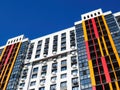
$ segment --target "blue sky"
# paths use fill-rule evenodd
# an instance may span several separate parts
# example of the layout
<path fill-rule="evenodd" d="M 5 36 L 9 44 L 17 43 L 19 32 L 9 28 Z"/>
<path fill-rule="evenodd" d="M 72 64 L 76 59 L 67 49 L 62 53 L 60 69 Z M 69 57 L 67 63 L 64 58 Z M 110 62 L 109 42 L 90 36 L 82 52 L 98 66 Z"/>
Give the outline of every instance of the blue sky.
<path fill-rule="evenodd" d="M 77 21 L 81 19 L 81 14 L 91 11 L 96 9 L 101 8 L 105 11 L 111 10 L 113 13 L 116 12 L 120 11 L 120 0 L 79 0 L 0 0 L 0 32 L 1 30 L 0 37 L 0 46 L 5 45 L 8 39 L 19 35 L 23 34 L 27 37 L 31 39 L 33 39 L 48 34 L 59 31 L 60 30 L 73 26 L 75 21 Z"/>

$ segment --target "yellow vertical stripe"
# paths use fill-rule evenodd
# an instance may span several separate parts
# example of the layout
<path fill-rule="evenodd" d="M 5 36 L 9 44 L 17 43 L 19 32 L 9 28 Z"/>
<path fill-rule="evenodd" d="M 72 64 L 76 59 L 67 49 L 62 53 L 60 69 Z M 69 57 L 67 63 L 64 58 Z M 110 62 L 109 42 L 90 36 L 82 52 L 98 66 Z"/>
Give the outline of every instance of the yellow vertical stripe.
<path fill-rule="evenodd" d="M 85 21 L 83 21 L 82 24 L 83 28 L 84 36 L 85 41 L 88 41 L 87 32 L 85 24 Z"/>
<path fill-rule="evenodd" d="M 106 28 L 106 30 L 108 34 L 109 40 L 110 38 L 111 45 L 115 54 L 116 57 L 119 65 L 120 67 L 120 61 L 118 53 L 115 46 L 114 42 L 110 33 L 110 31 L 107 24 L 103 15 L 102 14 L 103 21 Z"/>
<path fill-rule="evenodd" d="M 100 49 L 102 57 L 104 56 L 102 48 L 99 37 L 98 39 L 98 42 Z"/>
<path fill-rule="evenodd" d="M 113 90 L 112 84 L 110 82 L 109 84 L 110 90 Z"/>
<path fill-rule="evenodd" d="M 110 64 L 111 64 L 114 75 L 116 80 L 117 80 L 117 78 L 114 67 L 110 56 L 109 55 L 110 60 Z"/>
<path fill-rule="evenodd" d="M 120 90 L 119 86 L 117 81 L 115 82 L 116 88 L 118 90 Z"/>
<path fill-rule="evenodd" d="M 107 55 L 109 55 L 107 47 L 103 36 L 102 38 L 105 49 Z"/>
<path fill-rule="evenodd" d="M 92 60 L 89 60 L 88 62 L 90 71 L 90 75 L 92 86 L 96 86 L 95 78 L 93 69 Z"/>
<path fill-rule="evenodd" d="M 98 17 L 97 18 L 98 22 L 100 29 L 100 30 L 102 34 L 102 37 L 104 35 L 102 31 L 101 25 Z"/>
<path fill-rule="evenodd" d="M 3 90 L 6 90 L 9 79 L 12 72 L 12 70 L 14 66 L 18 53 L 21 45 L 21 42 L 20 42 L 17 48 L 16 53 L 13 60 L 12 64 L 9 70 L 8 76 L 7 76 L 5 84 Z"/>
<path fill-rule="evenodd" d="M 1 61 L 6 49 L 6 47 L 5 47 L 2 52 L 1 56 L 0 57 L 0 61 Z M 1 71 L 0 78 L 3 77 L 1 76 L 2 72 Z M 4 68 L 4 67 L 3 66 L 3 68 Z"/>

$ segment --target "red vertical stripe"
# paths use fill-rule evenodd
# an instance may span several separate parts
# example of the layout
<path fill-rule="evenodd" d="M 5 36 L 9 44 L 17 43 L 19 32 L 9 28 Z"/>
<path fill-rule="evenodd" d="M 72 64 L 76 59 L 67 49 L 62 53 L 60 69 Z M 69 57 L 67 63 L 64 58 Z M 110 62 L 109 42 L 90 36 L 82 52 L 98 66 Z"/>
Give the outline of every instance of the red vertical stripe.
<path fill-rule="evenodd" d="M 92 86 L 92 90 L 96 90 L 96 87 L 94 86 Z"/>
<path fill-rule="evenodd" d="M 85 41 L 86 49 L 88 61 L 89 60 L 91 59 L 90 55 L 89 44 L 88 46 L 88 41 Z"/>
<path fill-rule="evenodd" d="M 94 29 L 94 31 L 96 38 L 100 38 L 99 37 L 98 31 L 96 25 L 94 18 L 90 20 L 92 20 L 93 27 Z"/>
<path fill-rule="evenodd" d="M 12 50 L 14 46 L 15 45 L 12 45 L 8 54 L 4 64 L 8 64 L 7 63 L 12 52 Z"/>
<path fill-rule="evenodd" d="M 111 81 L 108 69 L 106 62 L 104 57 L 101 57 L 101 59 L 104 71 L 106 79 L 107 84 L 108 83 L 111 82 Z"/>

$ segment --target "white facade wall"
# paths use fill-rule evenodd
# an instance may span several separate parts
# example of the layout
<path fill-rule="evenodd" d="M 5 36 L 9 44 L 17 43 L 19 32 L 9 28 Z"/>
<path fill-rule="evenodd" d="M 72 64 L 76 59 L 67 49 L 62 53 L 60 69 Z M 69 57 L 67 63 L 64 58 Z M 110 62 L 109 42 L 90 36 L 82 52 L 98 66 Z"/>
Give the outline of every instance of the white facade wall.
<path fill-rule="evenodd" d="M 25 61 L 26 65 L 24 67 L 22 72 L 26 69 L 28 69 L 27 74 L 26 80 L 21 78 L 18 86 L 18 90 L 39 90 L 40 87 L 45 87 L 45 90 L 50 90 L 50 85 L 56 84 L 56 90 L 64 90 L 60 88 L 60 83 L 64 81 L 67 81 L 67 88 L 65 89 L 70 90 L 72 90 L 72 78 L 78 77 L 78 81 L 79 79 L 79 74 L 78 65 L 77 65 L 73 67 L 71 65 L 71 56 L 77 56 L 77 52 L 76 51 L 77 47 L 71 48 L 70 45 L 70 31 L 75 30 L 75 27 L 72 27 L 67 29 L 48 35 L 32 40 L 31 41 L 30 43 L 34 43 L 34 46 L 32 54 L 31 59 L 26 59 Z M 61 50 L 61 35 L 62 33 L 66 33 L 66 50 L 62 51 Z M 55 53 L 52 52 L 53 42 L 53 37 L 56 35 L 58 35 L 58 41 L 57 52 Z M 46 38 L 50 38 L 49 45 L 48 54 L 45 58 L 44 56 L 44 52 L 45 40 Z M 41 49 L 40 56 L 39 58 L 35 58 L 38 42 L 38 41 L 42 40 L 42 44 Z M 57 56 L 59 57 L 56 59 L 57 65 L 57 73 L 51 73 L 52 67 L 52 63 L 54 63 L 55 59 L 54 57 Z M 63 60 L 67 60 L 67 70 L 63 71 L 61 71 L 61 61 Z M 41 74 L 42 66 L 44 66 L 47 65 L 47 73 L 45 77 L 42 77 Z M 37 77 L 35 78 L 31 78 L 33 73 L 32 72 L 33 68 L 36 68 L 34 67 L 38 67 Z M 65 74 L 66 72 L 67 76 L 68 77 L 61 79 L 61 74 Z M 78 70 L 78 73 L 74 74 L 73 76 L 72 72 L 71 74 L 72 70 Z M 54 77 L 52 76 L 56 76 L 56 80 L 55 81 L 51 81 L 51 77 Z M 46 79 L 45 83 L 40 84 L 40 80 L 42 80 L 42 79 Z M 61 55 L 64 53 L 68 54 L 67 55 L 66 57 L 61 58 Z M 30 83 L 34 81 L 36 81 L 36 84 L 32 86 L 30 86 Z M 25 85 L 21 86 L 20 85 L 21 83 L 25 83 Z M 33 63 L 34 63 L 36 62 L 36 63 L 34 66 Z M 21 77 L 23 75 L 22 73 Z M 48 61 L 45 61 L 46 60 Z"/>

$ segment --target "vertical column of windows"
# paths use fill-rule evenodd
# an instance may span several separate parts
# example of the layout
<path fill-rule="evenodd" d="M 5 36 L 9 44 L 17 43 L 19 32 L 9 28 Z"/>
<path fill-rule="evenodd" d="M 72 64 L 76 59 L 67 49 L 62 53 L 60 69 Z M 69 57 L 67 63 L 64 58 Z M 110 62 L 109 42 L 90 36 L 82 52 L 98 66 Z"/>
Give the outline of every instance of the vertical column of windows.
<path fill-rule="evenodd" d="M 28 54 L 27 55 L 27 59 L 31 59 L 32 53 L 33 53 L 34 43 L 31 43 L 29 47 Z"/>
<path fill-rule="evenodd" d="M 80 90 L 78 89 L 79 87 L 79 82 L 77 76 L 76 78 L 72 78 L 71 82 L 72 80 L 72 90 L 74 90 L 76 87 L 76 90 Z"/>
<path fill-rule="evenodd" d="M 47 73 L 47 65 L 43 66 L 42 65 L 41 76 L 44 77 L 45 77 Z"/>
<path fill-rule="evenodd" d="M 115 18 L 114 17 L 112 14 L 108 14 L 110 15 L 106 15 L 105 18 L 108 25 L 109 29 L 112 33 L 111 34 L 113 39 L 119 55 L 120 57 L 120 30 L 117 24 L 117 23 L 118 23 L 120 27 L 120 21 L 119 16 Z M 110 25 L 110 21 L 112 23 L 115 23 L 117 25 Z M 116 19 L 116 20 L 115 21 L 115 19 Z M 113 22 L 113 21 L 114 21 L 115 22 Z M 117 21 L 117 22 L 116 23 L 116 21 Z"/>
<path fill-rule="evenodd" d="M 73 66 L 77 66 L 77 61 L 76 56 L 72 56 L 71 59 L 71 64 L 72 68 Z"/>
<path fill-rule="evenodd" d="M 83 28 L 86 29 L 86 33 L 87 33 L 86 37 L 88 37 L 88 39 L 86 42 L 85 40 L 87 53 L 88 58 L 88 62 L 89 66 L 91 79 L 92 89 L 94 90 L 97 88 L 95 87 L 97 82 L 96 83 L 96 79 L 98 79 L 98 82 L 100 82 L 100 78 L 99 77 L 97 78 L 95 76 L 94 69 L 96 69 L 98 73 L 99 69 L 98 68 L 94 68 L 92 62 L 93 58 L 96 62 L 96 58 L 97 56 L 95 51 L 96 47 L 95 49 L 94 39 L 97 39 L 95 38 L 99 36 L 97 34 L 96 36 L 97 30 L 95 34 L 93 26 L 92 21 L 92 20 L 90 19 L 85 21 L 85 27 L 87 28 Z M 84 34 L 85 34 L 85 30 L 84 29 Z M 96 64 L 97 66 L 97 63 Z"/>
<path fill-rule="evenodd" d="M 49 45 L 49 38 L 46 38 L 45 41 L 44 52 L 44 56 L 48 55 Z"/>
<path fill-rule="evenodd" d="M 52 52 L 54 53 L 57 52 L 58 40 L 58 35 L 56 35 L 55 37 L 54 35 L 53 44 L 53 48 Z"/>
<path fill-rule="evenodd" d="M 40 56 L 41 48 L 42 44 L 42 40 L 38 41 L 38 43 L 36 53 L 35 58 L 39 58 Z"/>
<path fill-rule="evenodd" d="M 80 90 L 86 90 L 86 89 L 90 90 L 93 88 L 91 88 L 90 73 L 88 66 L 88 63 L 86 49 L 84 39 L 85 36 L 86 39 L 85 40 L 87 40 L 87 37 L 84 35 L 83 37 L 83 30 L 84 26 L 82 29 L 82 24 L 79 24 L 75 26 L 76 30 L 76 37 L 77 41 L 78 53 L 78 57 L 79 67 L 80 81 Z M 74 74 L 75 76 L 78 71 L 77 70 L 73 70 L 72 72 L 73 76 Z M 72 87 L 73 90 L 79 90 L 78 87 L 74 86 L 76 87 Z"/>
<path fill-rule="evenodd" d="M 73 29 L 71 32 L 70 30 L 70 47 L 75 47 L 75 33 Z"/>
<path fill-rule="evenodd" d="M 66 33 L 62 33 L 61 36 L 61 51 L 66 50 Z"/>
<path fill-rule="evenodd" d="M 28 69 L 26 66 L 25 69 L 22 70 L 21 75 L 22 82 L 19 83 L 20 89 L 21 89 L 25 86 L 25 81 L 27 77 Z M 22 87 L 22 88 L 21 88 L 21 87 Z"/>
<path fill-rule="evenodd" d="M 9 84 L 8 82 L 7 90 L 16 90 L 17 88 L 17 87 L 19 80 L 22 69 L 22 68 L 24 61 L 27 50 L 28 44 L 27 40 L 26 42 L 23 42 L 21 46 L 17 57 L 16 60 L 15 64 L 10 77 Z M 24 85 L 23 83 L 22 85 Z"/>
<path fill-rule="evenodd" d="M 34 79 L 32 78 L 37 78 L 38 68 L 39 67 L 35 67 L 34 69 L 33 67 L 31 78 Z"/>
<path fill-rule="evenodd" d="M 52 68 L 51 72 L 52 74 L 57 73 L 57 63 L 52 63 Z"/>
<path fill-rule="evenodd" d="M 96 89 L 102 89 L 100 90 L 104 89 L 104 86 L 102 84 L 102 78 L 105 76 L 100 74 L 101 73 L 100 70 L 101 69 L 103 68 L 99 66 L 99 62 L 101 63 L 100 59 L 99 61 L 98 63 L 98 58 L 102 57 L 101 56 L 101 54 L 100 49 L 98 44 L 97 46 L 98 42 L 97 38 L 100 38 L 98 37 L 102 35 L 100 34 L 98 34 L 98 32 L 96 24 L 94 19 L 93 19 L 88 21 L 89 25 L 89 28 L 91 36 L 91 43 L 92 47 L 89 47 L 90 51 L 90 54 L 92 62 L 96 62 L 95 63 L 97 67 L 92 66 L 94 67 L 93 68 L 95 76 L 96 86 L 97 84 Z M 99 85 L 100 84 L 102 85 Z"/>
<path fill-rule="evenodd" d="M 61 63 L 61 71 L 67 70 L 67 60 L 62 60 Z"/>

